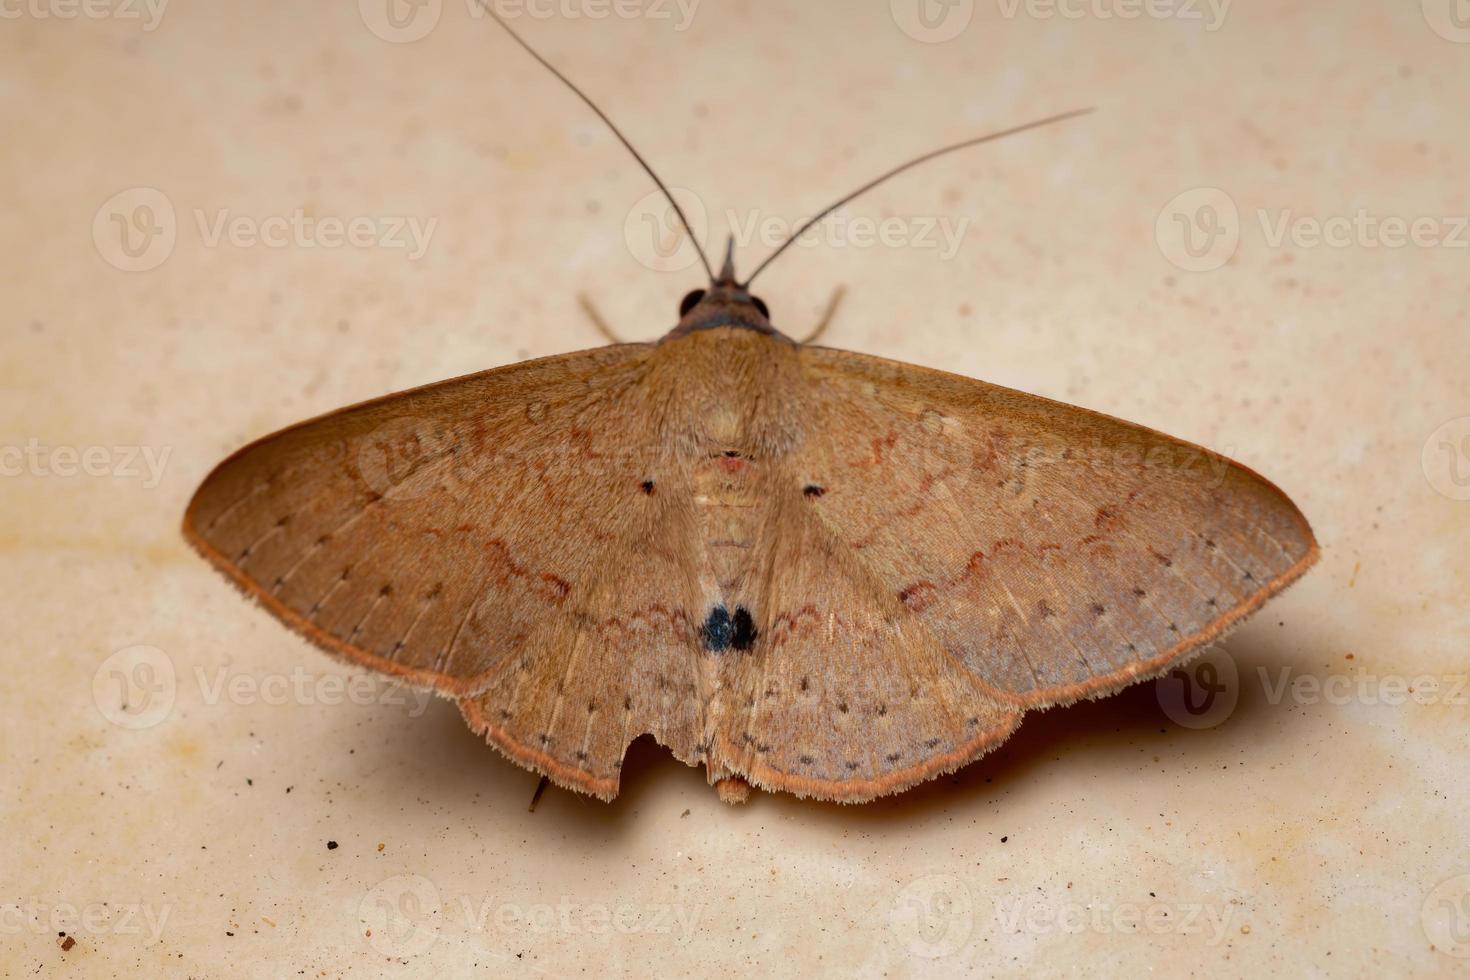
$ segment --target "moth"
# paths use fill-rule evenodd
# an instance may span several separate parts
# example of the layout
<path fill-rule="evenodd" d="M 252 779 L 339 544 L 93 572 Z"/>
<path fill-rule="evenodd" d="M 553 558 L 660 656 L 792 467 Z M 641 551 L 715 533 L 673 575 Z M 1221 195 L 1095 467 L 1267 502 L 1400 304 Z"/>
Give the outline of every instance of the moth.
<path fill-rule="evenodd" d="M 187 508 L 183 533 L 198 551 L 268 611 L 329 653 L 455 700 L 468 725 L 513 761 L 571 789 L 610 801 L 618 792 L 625 749 L 645 732 L 705 775 L 724 800 L 738 803 L 755 787 L 853 804 L 896 792 L 968 764 L 1008 738 L 1027 711 L 1102 696 L 1168 671 L 1226 633 L 1311 567 L 1319 550 L 1304 515 L 1277 487 L 1237 462 L 1139 425 L 969 378 L 790 339 L 727 259 L 717 275 L 700 249 L 710 282 L 684 298 L 676 325 L 656 343 L 623 343 L 500 367 L 345 408 L 270 435 L 234 453 L 207 477 Z M 514 38 L 606 120 L 601 110 L 512 32 Z M 940 150 L 895 169 L 842 201 L 923 160 L 1003 133 Z M 656 184 L 665 185 L 613 127 Z"/>

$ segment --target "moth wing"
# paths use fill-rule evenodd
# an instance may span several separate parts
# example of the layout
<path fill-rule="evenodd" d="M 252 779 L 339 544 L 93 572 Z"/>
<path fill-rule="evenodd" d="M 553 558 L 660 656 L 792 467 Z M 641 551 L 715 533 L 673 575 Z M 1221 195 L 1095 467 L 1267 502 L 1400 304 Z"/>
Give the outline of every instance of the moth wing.
<path fill-rule="evenodd" d="M 791 460 L 799 480 L 825 491 L 809 499 L 812 511 L 842 548 L 907 611 L 907 629 L 922 630 L 1000 699 L 1019 707 L 1041 707 L 1109 693 L 1141 678 L 1160 674 L 1224 633 L 1305 572 L 1319 552 L 1305 517 L 1279 489 L 1252 471 L 1208 450 L 1105 415 L 943 372 L 827 349 L 806 347 L 801 353 L 805 374 L 821 395 L 810 407 L 812 430 L 822 432 Z"/>
<path fill-rule="evenodd" d="M 799 488 L 783 477 L 770 490 L 762 534 L 754 549 L 766 573 L 755 605 L 762 629 L 749 654 L 727 652 L 724 682 L 712 706 L 712 755 L 718 763 L 763 788 L 846 802 L 859 802 L 897 791 L 963 765 L 1005 739 L 1019 722 L 1022 712 L 998 699 L 922 628 L 842 536 L 813 513 Z"/>
<path fill-rule="evenodd" d="M 647 345 L 622 345 L 504 367 L 350 407 L 286 429 L 238 451 L 209 475 L 187 509 L 184 534 L 201 553 L 278 618 L 332 654 L 457 698 L 469 722 L 512 758 L 571 786 L 605 797 L 615 796 L 623 752 L 629 740 L 648 731 L 688 762 L 699 744 L 702 714 L 691 627 L 683 610 L 693 607 L 692 519 L 676 494 L 646 493 L 641 485 L 653 451 L 628 437 L 649 431 L 641 379 Z"/>

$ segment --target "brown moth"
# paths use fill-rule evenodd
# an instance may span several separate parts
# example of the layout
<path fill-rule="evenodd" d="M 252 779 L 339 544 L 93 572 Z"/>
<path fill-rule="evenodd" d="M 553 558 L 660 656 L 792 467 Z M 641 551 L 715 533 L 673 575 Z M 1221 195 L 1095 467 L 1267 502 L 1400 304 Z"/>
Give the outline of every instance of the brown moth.
<path fill-rule="evenodd" d="M 296 425 L 243 448 L 213 470 L 189 504 L 183 532 L 200 552 L 268 611 L 330 653 L 455 699 L 469 726 L 514 761 L 574 790 L 612 800 L 627 745 L 648 732 L 734 802 L 753 786 L 843 802 L 865 802 L 959 768 L 1003 742 L 1029 710 L 1101 696 L 1168 671 L 1232 628 L 1309 569 L 1319 552 L 1308 522 L 1281 490 L 1247 468 L 1210 451 L 1112 417 L 943 372 L 792 341 L 726 261 L 722 272 L 683 301 L 677 326 L 655 343 L 626 343 L 515 364 L 377 399 Z"/>

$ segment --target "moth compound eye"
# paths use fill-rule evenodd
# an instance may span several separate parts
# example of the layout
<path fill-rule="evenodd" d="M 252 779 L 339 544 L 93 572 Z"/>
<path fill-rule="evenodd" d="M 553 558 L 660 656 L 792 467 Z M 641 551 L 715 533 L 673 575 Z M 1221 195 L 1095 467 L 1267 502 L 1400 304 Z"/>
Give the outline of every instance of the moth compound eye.
<path fill-rule="evenodd" d="M 768 320 L 770 319 L 770 313 L 768 308 L 764 301 L 758 297 L 752 295 L 751 300 L 753 304 L 761 314 L 764 317 Z"/>
<path fill-rule="evenodd" d="M 680 317 L 686 316 L 706 295 L 705 290 L 694 290 L 687 294 L 680 303 L 679 312 Z"/>

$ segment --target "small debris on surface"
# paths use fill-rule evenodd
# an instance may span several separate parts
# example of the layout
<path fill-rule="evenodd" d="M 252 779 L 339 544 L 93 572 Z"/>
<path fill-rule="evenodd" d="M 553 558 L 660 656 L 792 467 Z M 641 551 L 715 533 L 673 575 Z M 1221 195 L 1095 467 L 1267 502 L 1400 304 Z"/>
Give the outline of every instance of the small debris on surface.
<path fill-rule="evenodd" d="M 328 850 L 333 850 L 337 849 L 339 845 L 337 841 L 333 840 L 329 840 L 326 845 Z"/>
<path fill-rule="evenodd" d="M 58 943 L 63 952 L 68 951 L 76 945 L 76 941 L 74 937 L 64 936 L 64 938 L 59 939 Z"/>
<path fill-rule="evenodd" d="M 690 815 L 691 810 L 686 808 L 681 814 L 681 819 Z"/>

